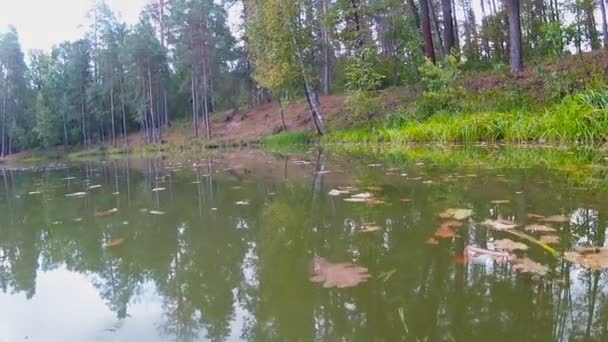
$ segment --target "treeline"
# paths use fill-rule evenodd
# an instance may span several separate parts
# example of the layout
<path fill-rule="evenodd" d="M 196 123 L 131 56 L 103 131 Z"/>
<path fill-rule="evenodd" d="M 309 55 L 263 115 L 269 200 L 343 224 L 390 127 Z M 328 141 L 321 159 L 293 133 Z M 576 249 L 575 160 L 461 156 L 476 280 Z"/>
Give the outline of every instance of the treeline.
<path fill-rule="evenodd" d="M 0 156 L 39 146 L 109 144 L 128 143 L 129 134 L 138 130 L 147 143 L 161 142 L 163 131 L 176 119 L 191 119 L 193 136 L 212 137 L 211 116 L 220 110 L 242 108 L 276 99 L 282 102 L 290 97 L 305 97 L 310 109 L 311 121 L 320 135 L 327 132 L 318 93 L 374 91 L 392 85 L 416 84 L 419 80 L 419 67 L 427 60 L 441 64 L 449 55 L 466 70 L 522 70 L 524 63 L 606 47 L 608 38 L 604 1 L 587 0 L 505 0 L 326 0 L 153 0 L 142 10 L 139 22 L 131 27 L 120 21 L 103 0 L 98 0 L 87 15 L 88 31 L 80 40 L 60 43 L 50 51 L 29 51 L 27 59 L 20 46 L 17 32 L 13 27 L 0 35 Z M 229 24 L 228 11 L 231 6 L 241 9 L 241 21 Z"/>

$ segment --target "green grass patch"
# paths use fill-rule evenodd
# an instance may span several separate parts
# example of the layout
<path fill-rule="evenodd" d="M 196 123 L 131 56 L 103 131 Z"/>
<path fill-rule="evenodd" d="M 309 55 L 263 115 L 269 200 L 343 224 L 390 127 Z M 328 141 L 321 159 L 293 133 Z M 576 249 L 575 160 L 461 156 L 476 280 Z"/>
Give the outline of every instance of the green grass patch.
<path fill-rule="evenodd" d="M 444 113 L 435 115 L 424 121 L 409 120 L 399 127 L 388 128 L 378 125 L 333 132 L 322 139 L 322 143 L 376 143 L 380 142 L 403 143 L 460 143 L 471 144 L 482 142 L 530 143 L 528 142 L 591 146 L 605 143 L 608 137 L 608 91 L 587 91 L 582 93 L 566 97 L 562 102 L 537 113 L 532 113 L 525 111 L 499 112 L 484 112 L 452 114 Z M 288 139 L 281 139 L 282 143 L 289 143 Z"/>

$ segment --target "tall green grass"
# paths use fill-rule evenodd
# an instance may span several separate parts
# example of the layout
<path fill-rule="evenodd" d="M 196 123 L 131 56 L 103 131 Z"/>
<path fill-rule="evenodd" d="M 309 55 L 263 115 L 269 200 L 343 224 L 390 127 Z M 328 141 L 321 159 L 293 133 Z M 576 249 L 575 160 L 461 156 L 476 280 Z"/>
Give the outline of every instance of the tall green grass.
<path fill-rule="evenodd" d="M 314 138 L 311 132 L 283 132 L 278 134 L 267 137 L 262 141 L 263 145 L 269 147 L 274 147 L 290 145 L 307 145 L 313 142 Z"/>
<path fill-rule="evenodd" d="M 509 112 L 482 112 L 463 114 L 442 114 L 436 115 L 425 121 L 410 121 L 399 127 L 390 128 L 378 127 L 370 127 L 334 132 L 323 138 L 322 142 L 329 143 L 347 142 L 356 143 L 393 142 L 400 143 L 418 142 L 456 143 L 498 142 L 519 143 L 533 142 L 590 146 L 604 143 L 608 137 L 608 91 L 586 91 L 566 98 L 561 103 L 554 105 L 539 113 L 532 113 L 519 111 Z"/>

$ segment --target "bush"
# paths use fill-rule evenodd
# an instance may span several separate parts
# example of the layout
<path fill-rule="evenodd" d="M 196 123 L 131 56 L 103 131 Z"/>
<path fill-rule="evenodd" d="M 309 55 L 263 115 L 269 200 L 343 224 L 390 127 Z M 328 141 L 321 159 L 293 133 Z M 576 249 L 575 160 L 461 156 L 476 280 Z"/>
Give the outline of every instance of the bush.
<path fill-rule="evenodd" d="M 456 86 L 456 81 L 460 75 L 459 62 L 455 56 L 448 56 L 445 62 L 440 62 L 433 64 L 428 58 L 420 68 L 421 78 L 423 89 L 422 95 L 416 103 L 417 107 L 417 114 L 422 118 L 427 118 L 437 113 L 446 112 L 451 113 L 460 112 L 463 108 L 463 98 L 465 94 L 464 90 L 460 87 Z"/>
<path fill-rule="evenodd" d="M 346 108 L 348 112 L 347 115 L 351 121 L 356 123 L 369 120 L 374 115 L 383 111 L 384 109 L 382 101 L 375 93 L 364 91 L 355 91 L 353 92 L 349 92 L 345 101 Z"/>

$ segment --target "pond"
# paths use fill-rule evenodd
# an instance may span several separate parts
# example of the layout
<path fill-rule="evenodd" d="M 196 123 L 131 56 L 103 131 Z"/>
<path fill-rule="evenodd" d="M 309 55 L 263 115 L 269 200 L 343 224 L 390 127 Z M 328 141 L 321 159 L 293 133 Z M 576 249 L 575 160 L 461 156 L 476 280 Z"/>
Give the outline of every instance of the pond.
<path fill-rule="evenodd" d="M 43 167 L 0 170 L 0 341 L 464 341 L 608 341 L 608 253 L 605 249 L 608 205 L 601 177 L 605 175 L 602 156 L 580 157 L 563 150 L 550 160 L 593 159 L 593 167 L 549 163 L 545 152 L 525 151 L 527 166 L 511 162 L 517 158 L 513 152 L 481 148 L 477 151 L 449 150 L 388 153 L 370 150 L 349 151 L 312 149 L 296 153 L 273 154 L 257 150 L 228 151 L 194 159 L 130 159 L 57 163 Z M 487 161 L 475 163 L 454 162 L 454 158 Z"/>

